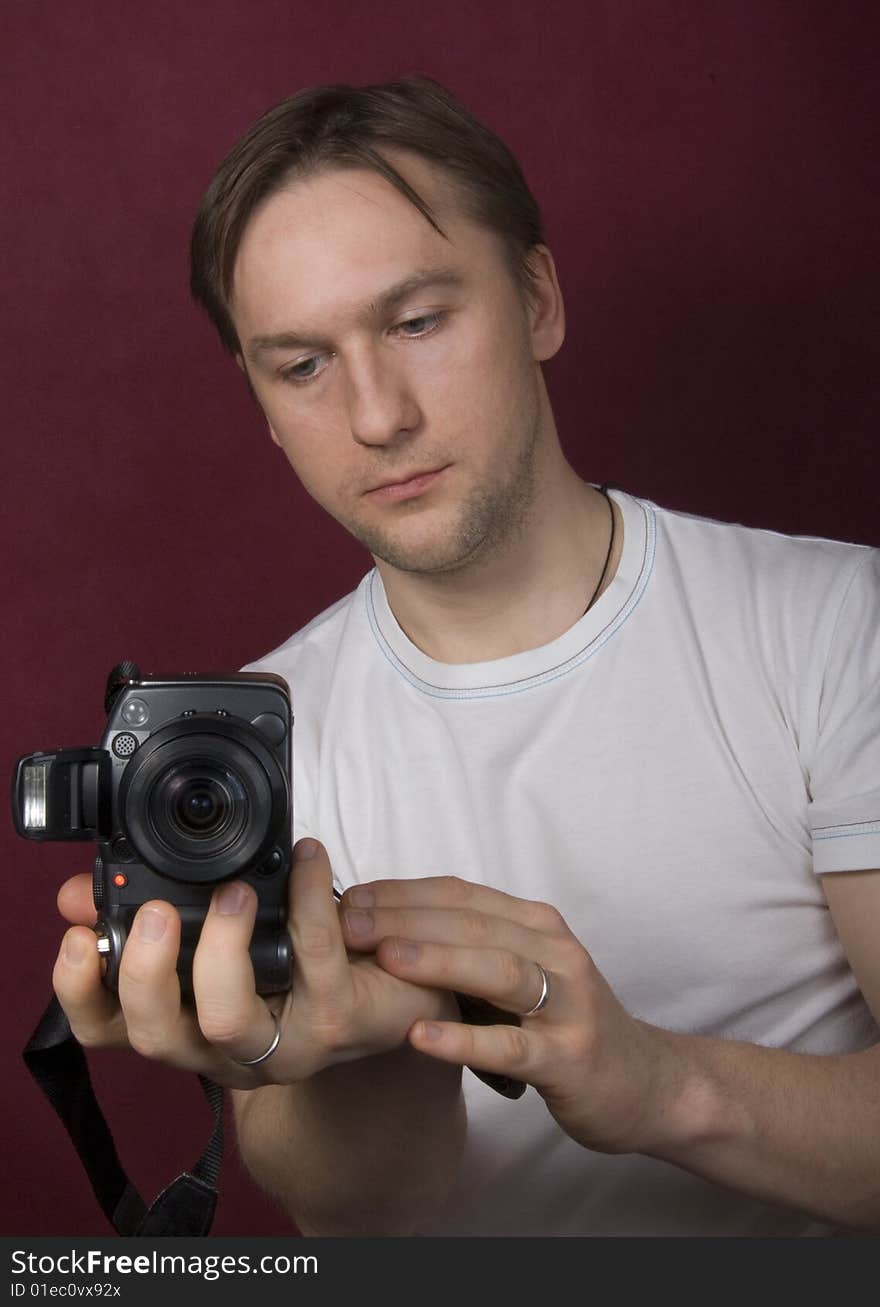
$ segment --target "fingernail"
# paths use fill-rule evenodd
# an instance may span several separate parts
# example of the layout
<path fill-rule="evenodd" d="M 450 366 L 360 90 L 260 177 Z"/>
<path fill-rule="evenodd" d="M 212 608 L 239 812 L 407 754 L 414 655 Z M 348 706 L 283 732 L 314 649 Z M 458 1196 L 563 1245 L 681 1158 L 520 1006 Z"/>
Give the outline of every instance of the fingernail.
<path fill-rule="evenodd" d="M 64 953 L 65 961 L 70 964 L 77 965 L 83 961 L 86 955 L 86 946 L 84 941 L 80 935 L 70 935 L 65 942 Z"/>
<path fill-rule="evenodd" d="M 295 845 L 295 861 L 300 862 L 312 859 L 316 855 L 319 846 L 317 841 L 311 838 L 303 838 Z"/>
<path fill-rule="evenodd" d="M 216 910 L 222 915 L 233 915 L 239 913 L 243 908 L 247 898 L 247 888 L 238 881 L 224 886 L 218 891 L 215 902 Z"/>
<path fill-rule="evenodd" d="M 134 929 L 139 938 L 148 942 L 156 942 L 164 935 L 167 924 L 166 918 L 160 911 L 150 908 L 140 910 L 135 920 Z"/>
<path fill-rule="evenodd" d="M 404 964 L 411 964 L 416 962 L 419 958 L 421 951 L 420 945 L 406 940 L 398 939 L 395 943 L 396 960 Z"/>
<path fill-rule="evenodd" d="M 351 934 L 357 936 L 363 936 L 369 933 L 373 927 L 373 918 L 370 913 L 361 911 L 346 911 L 344 914 L 346 924 Z"/>
<path fill-rule="evenodd" d="M 418 1034 L 427 1041 L 434 1042 L 440 1039 L 443 1034 L 443 1028 L 437 1023 L 424 1020 L 419 1023 Z"/>
<path fill-rule="evenodd" d="M 348 891 L 348 901 L 354 906 L 360 908 L 368 908 L 374 906 L 375 898 L 373 891 L 366 887 L 362 886 L 357 886 Z"/>

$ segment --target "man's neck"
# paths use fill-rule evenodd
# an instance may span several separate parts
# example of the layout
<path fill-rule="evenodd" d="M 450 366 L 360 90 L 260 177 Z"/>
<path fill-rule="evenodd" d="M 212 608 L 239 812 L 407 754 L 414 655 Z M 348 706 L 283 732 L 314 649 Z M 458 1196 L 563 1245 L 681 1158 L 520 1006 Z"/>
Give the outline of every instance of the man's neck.
<path fill-rule="evenodd" d="M 450 574 L 408 574 L 376 559 L 394 617 L 411 641 L 425 654 L 441 662 L 457 664 L 491 661 L 544 645 L 563 634 L 583 615 L 594 592 L 607 557 L 612 518 L 606 498 L 581 479 L 566 463 L 564 474 L 538 499 L 525 530 L 489 559 Z M 618 507 L 613 506 L 615 517 L 614 546 L 599 593 L 605 590 L 613 577 L 621 554 L 623 530 Z"/>

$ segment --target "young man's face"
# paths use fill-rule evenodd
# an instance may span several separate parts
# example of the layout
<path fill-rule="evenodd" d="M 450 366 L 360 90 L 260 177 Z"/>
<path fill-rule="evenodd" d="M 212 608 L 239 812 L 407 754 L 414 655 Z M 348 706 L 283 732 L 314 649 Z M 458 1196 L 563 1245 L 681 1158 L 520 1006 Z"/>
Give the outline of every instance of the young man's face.
<path fill-rule="evenodd" d="M 499 238 L 460 216 L 447 180 L 418 157 L 398 153 L 388 156 L 431 207 L 448 238 L 444 239 L 394 187 L 370 170 L 336 169 L 296 182 L 268 199 L 249 222 L 236 260 L 231 310 L 243 351 L 243 364 L 272 431 L 307 491 L 377 558 L 409 572 L 446 572 L 489 556 L 521 526 L 535 497 L 546 420 L 538 361 L 553 354 L 561 341 L 561 312 L 552 323 L 528 309 L 503 257 Z"/>

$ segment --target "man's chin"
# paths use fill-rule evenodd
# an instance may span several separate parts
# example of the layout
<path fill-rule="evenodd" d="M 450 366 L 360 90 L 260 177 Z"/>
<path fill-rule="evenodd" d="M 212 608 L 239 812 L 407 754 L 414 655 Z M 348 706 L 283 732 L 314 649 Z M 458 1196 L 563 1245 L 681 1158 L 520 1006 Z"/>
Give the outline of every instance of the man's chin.
<path fill-rule="evenodd" d="M 479 550 L 479 543 L 457 540 L 448 533 L 438 533 L 419 539 L 408 539 L 373 530 L 358 528 L 351 532 L 373 557 L 377 564 L 382 563 L 402 572 L 413 574 L 438 575 L 457 571 L 471 560 L 475 550 Z"/>
<path fill-rule="evenodd" d="M 450 550 L 448 543 L 434 547 L 401 547 L 384 542 L 380 545 L 366 546 L 377 564 L 381 563 L 402 572 L 418 575 L 441 575 L 458 571 L 469 562 L 468 555 L 457 551 Z"/>
<path fill-rule="evenodd" d="M 489 487 L 454 506 L 448 503 L 420 504 L 417 511 L 342 523 L 376 560 L 405 573 L 437 576 L 453 574 L 490 558 L 521 525 L 528 507 L 526 494 L 506 492 L 495 487 Z"/>

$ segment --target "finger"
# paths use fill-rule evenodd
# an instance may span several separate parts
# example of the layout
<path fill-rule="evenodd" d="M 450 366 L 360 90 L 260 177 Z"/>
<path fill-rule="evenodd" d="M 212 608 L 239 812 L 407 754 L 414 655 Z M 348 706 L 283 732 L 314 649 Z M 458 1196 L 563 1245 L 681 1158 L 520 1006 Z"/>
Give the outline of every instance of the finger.
<path fill-rule="evenodd" d="M 485 1000 L 504 1011 L 520 1015 L 529 1012 L 542 996 L 544 988 L 542 970 L 536 963 L 506 949 L 451 947 L 396 938 L 389 938 L 382 941 L 377 951 L 377 960 L 384 969 L 413 983 L 455 991 Z"/>
<path fill-rule="evenodd" d="M 346 907 L 341 914 L 346 943 L 353 949 L 374 951 L 382 939 L 393 936 L 428 943 L 446 944 L 457 947 L 475 947 L 505 949 L 526 958 L 541 957 L 547 952 L 549 942 L 546 935 L 509 919 L 470 908 L 453 909 L 441 908 L 387 908 L 377 907 L 371 910 Z"/>
<path fill-rule="evenodd" d="M 72 924 L 93 925 L 96 920 L 96 911 L 93 896 L 92 875 L 88 873 L 81 873 L 67 880 L 58 891 L 57 904 L 60 914 Z"/>
<path fill-rule="evenodd" d="M 65 933 L 53 971 L 52 981 L 55 993 L 67 1017 L 74 1037 L 85 1047 L 126 1047 L 128 1042 L 125 1024 L 118 1001 L 103 983 L 101 961 L 94 932 L 86 927 L 76 926 Z"/>
<path fill-rule="evenodd" d="M 517 1026 L 501 1025 L 476 1027 L 454 1022 L 437 1022 L 420 1020 L 413 1025 L 408 1036 L 411 1047 L 440 1060 L 506 1076 L 532 1084 L 539 1083 L 542 1054 L 540 1035 Z"/>
<path fill-rule="evenodd" d="M 290 911 L 289 924 L 296 970 L 294 989 L 294 1004 L 300 994 L 313 1006 L 331 1008 L 349 989 L 351 981 L 348 957 L 333 892 L 332 871 L 326 849 L 315 839 L 302 839 L 295 845 L 289 895 Z"/>
<path fill-rule="evenodd" d="M 201 1070 L 205 1052 L 199 1050 L 199 1040 L 194 1038 L 194 1019 L 187 1019 L 182 1011 L 180 987 L 176 969 L 180 943 L 180 917 L 172 904 L 152 899 L 141 906 L 135 916 L 124 947 L 119 969 L 118 992 L 131 1046 L 144 1056 L 157 1059 L 178 1067 Z"/>
<path fill-rule="evenodd" d="M 342 897 L 341 908 L 416 908 L 420 907 L 462 909 L 501 917 L 542 933 L 567 933 L 567 927 L 560 913 L 549 904 L 521 899 L 501 891 L 452 876 L 389 880 L 381 880 L 348 888 Z"/>
<path fill-rule="evenodd" d="M 193 987 L 199 1027 L 207 1040 L 226 1056 L 238 1061 L 257 1057 L 269 1047 L 275 1035 L 275 1023 L 265 1002 L 258 996 L 249 947 L 257 911 L 257 897 L 253 888 L 242 881 L 233 881 L 220 887 L 214 894 L 203 924 L 193 961 Z"/>

